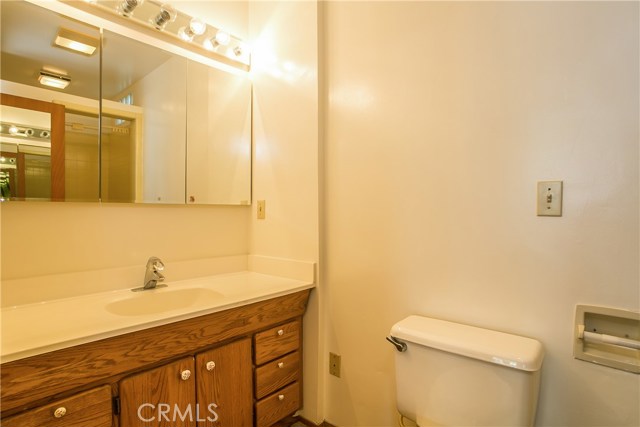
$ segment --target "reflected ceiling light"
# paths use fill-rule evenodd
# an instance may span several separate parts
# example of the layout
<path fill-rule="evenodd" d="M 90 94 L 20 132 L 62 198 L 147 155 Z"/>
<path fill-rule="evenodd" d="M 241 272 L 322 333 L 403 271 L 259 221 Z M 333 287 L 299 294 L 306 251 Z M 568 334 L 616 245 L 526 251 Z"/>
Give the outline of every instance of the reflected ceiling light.
<path fill-rule="evenodd" d="M 32 137 L 34 134 L 34 130 L 29 128 L 19 127 L 15 125 L 10 125 L 9 130 L 9 134 L 13 136 L 28 137 Z"/>
<path fill-rule="evenodd" d="M 136 8 L 144 3 L 145 0 L 122 0 L 120 4 L 116 7 L 119 14 L 126 17 L 130 17 L 133 13 Z"/>
<path fill-rule="evenodd" d="M 179 37 L 183 40 L 189 42 L 193 41 L 193 38 L 197 35 L 203 34 L 206 30 L 206 24 L 201 19 L 197 18 L 192 18 L 189 24 L 189 27 L 181 27 L 178 33 Z"/>
<path fill-rule="evenodd" d="M 215 35 L 215 36 L 204 41 L 203 45 L 206 49 L 211 51 L 220 46 L 224 46 L 228 45 L 231 39 L 230 34 L 222 30 L 218 30 Z"/>
<path fill-rule="evenodd" d="M 43 85 L 59 89 L 64 89 L 70 84 L 71 80 L 68 76 L 53 73 L 49 71 L 42 70 L 37 80 Z"/>
<path fill-rule="evenodd" d="M 96 51 L 99 45 L 99 40 L 96 38 L 61 27 L 60 27 L 54 41 L 55 46 L 67 49 L 90 56 Z"/>
<path fill-rule="evenodd" d="M 149 20 L 155 28 L 162 31 L 167 24 L 176 20 L 178 14 L 176 10 L 171 5 L 167 4 L 161 5 L 159 13 L 153 18 Z"/>

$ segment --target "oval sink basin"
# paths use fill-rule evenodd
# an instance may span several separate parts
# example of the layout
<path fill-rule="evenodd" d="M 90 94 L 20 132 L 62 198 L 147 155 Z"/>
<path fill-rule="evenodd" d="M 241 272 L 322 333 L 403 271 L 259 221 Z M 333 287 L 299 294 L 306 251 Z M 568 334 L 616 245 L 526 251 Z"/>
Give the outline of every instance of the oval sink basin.
<path fill-rule="evenodd" d="M 126 316 L 133 316 L 146 315 L 164 312 L 177 309 L 193 307 L 197 305 L 202 305 L 204 309 L 210 301 L 213 302 L 223 295 L 210 289 L 198 288 L 187 288 L 185 289 L 162 289 L 143 291 L 134 294 L 130 297 L 110 303 L 105 306 L 106 310 L 114 314 Z"/>

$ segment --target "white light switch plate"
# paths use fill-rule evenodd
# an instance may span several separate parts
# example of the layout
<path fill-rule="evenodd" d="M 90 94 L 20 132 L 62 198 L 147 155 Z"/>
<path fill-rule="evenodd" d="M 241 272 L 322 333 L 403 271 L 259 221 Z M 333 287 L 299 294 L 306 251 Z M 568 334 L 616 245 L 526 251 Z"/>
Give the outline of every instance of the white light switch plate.
<path fill-rule="evenodd" d="M 266 201 L 264 200 L 258 200 L 257 203 L 257 219 L 265 219 L 266 217 Z"/>
<path fill-rule="evenodd" d="M 540 181 L 537 185 L 537 216 L 562 216 L 562 201 L 563 181 Z"/>

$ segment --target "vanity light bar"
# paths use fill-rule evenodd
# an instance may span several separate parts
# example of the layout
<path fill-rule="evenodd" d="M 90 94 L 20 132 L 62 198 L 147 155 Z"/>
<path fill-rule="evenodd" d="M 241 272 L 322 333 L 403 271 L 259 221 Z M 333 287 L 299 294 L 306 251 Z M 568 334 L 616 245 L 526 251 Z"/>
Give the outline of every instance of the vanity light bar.
<path fill-rule="evenodd" d="M 49 129 L 40 128 L 24 126 L 19 124 L 4 122 L 0 122 L 0 135 L 7 135 L 13 137 L 19 137 L 37 139 L 50 140 L 50 136 L 51 134 Z"/>
<path fill-rule="evenodd" d="M 168 37 L 171 42 L 182 47 L 225 64 L 248 71 L 250 64 L 251 54 L 248 45 L 239 39 L 220 29 L 209 25 L 199 18 L 190 16 L 176 9 L 167 3 L 161 3 L 155 0 L 122 0 L 118 1 L 98 0 L 85 0 L 84 2 L 70 1 L 64 1 L 74 7 L 104 18 L 104 14 L 110 15 L 112 20 L 115 15 L 124 22 L 134 23 L 152 29 L 158 37 Z M 156 32 L 161 32 L 162 36 Z"/>

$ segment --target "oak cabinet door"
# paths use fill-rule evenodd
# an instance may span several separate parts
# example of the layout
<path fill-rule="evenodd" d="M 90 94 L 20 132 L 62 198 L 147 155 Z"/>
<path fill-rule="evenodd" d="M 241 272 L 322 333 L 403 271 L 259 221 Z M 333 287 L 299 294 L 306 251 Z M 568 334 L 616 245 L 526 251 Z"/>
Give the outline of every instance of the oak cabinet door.
<path fill-rule="evenodd" d="M 120 425 L 128 427 L 192 427 L 200 415 L 196 404 L 195 387 L 196 376 L 194 370 L 194 357 L 187 357 L 177 361 L 125 378 L 120 382 L 119 389 L 121 406 Z"/>
<path fill-rule="evenodd" d="M 253 425 L 253 411 L 252 358 L 251 339 L 247 338 L 196 355 L 197 391 L 197 401 L 201 412 L 207 416 L 202 416 L 198 423 L 198 427 L 248 427 Z"/>

